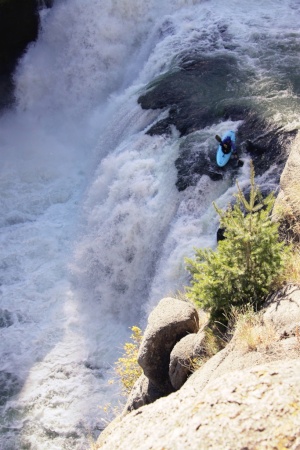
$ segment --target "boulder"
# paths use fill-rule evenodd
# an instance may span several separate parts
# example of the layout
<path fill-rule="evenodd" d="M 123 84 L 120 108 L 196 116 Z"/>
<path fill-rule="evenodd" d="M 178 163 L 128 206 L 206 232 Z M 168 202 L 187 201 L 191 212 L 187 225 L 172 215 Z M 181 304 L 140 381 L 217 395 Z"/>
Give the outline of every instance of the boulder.
<path fill-rule="evenodd" d="M 141 375 L 134 385 L 128 398 L 124 409 L 122 414 L 125 414 L 129 412 L 137 409 L 145 405 L 152 403 L 165 394 L 157 389 L 145 375 Z"/>
<path fill-rule="evenodd" d="M 170 380 L 173 387 L 176 390 L 180 389 L 186 381 L 188 377 L 193 371 L 193 359 L 200 356 L 202 352 L 205 353 L 204 347 L 205 333 L 202 331 L 196 334 L 190 334 L 181 339 L 174 347 L 172 351 L 170 356 L 169 373 Z"/>
<path fill-rule="evenodd" d="M 169 378 L 169 372 L 170 354 L 175 344 L 188 334 L 193 333 L 197 333 L 199 329 L 199 319 L 198 314 L 195 308 L 191 303 L 171 298 L 164 298 L 159 303 L 157 307 L 153 310 L 148 319 L 148 323 L 144 335 L 139 351 L 138 358 L 138 363 L 143 369 L 144 373 L 158 390 L 162 391 L 166 395 L 174 390 Z"/>

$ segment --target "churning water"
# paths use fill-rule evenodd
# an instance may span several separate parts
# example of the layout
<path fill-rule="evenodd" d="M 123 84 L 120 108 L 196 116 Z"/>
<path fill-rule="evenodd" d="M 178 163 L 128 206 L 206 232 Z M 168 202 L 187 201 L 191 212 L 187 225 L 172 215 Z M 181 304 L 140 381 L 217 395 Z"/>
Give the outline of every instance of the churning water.
<path fill-rule="evenodd" d="M 42 27 L 38 41 L 28 49 L 15 74 L 16 107 L 0 117 L 0 191 L 1 195 L 0 276 L 0 402 L 1 414 L 0 447 L 4 450 L 26 449 L 51 450 L 88 448 L 88 435 L 95 436 L 103 426 L 101 406 L 118 398 L 118 390 L 109 384 L 111 368 L 129 334 L 129 326 L 144 323 L 146 316 L 162 297 L 182 288 L 188 281 L 183 258 L 192 255 L 194 246 L 215 246 L 218 221 L 211 204 L 214 199 L 221 206 L 228 204 L 235 189 L 231 175 L 217 182 L 203 175 L 196 185 L 178 193 L 175 185 L 177 173 L 174 165 L 179 149 L 189 137 L 180 137 L 175 128 L 171 136 L 150 136 L 144 132 L 167 111 L 141 110 L 136 100 L 149 82 L 164 73 L 175 69 L 183 57 L 197 54 L 234 57 L 245 75 L 226 87 L 238 91 L 239 101 L 253 105 L 266 118 L 286 130 L 299 129 L 300 52 L 300 4 L 297 0 L 189 0 L 56 0 L 52 9 L 41 13 Z M 214 135 L 239 126 L 240 122 L 226 121 L 193 133 L 202 151 L 215 148 Z M 237 175 L 243 185 L 247 183 L 249 172 L 248 157 Z M 219 86 L 209 86 L 209 97 L 213 98 Z M 272 176 L 266 174 L 260 181 L 272 184 Z"/>

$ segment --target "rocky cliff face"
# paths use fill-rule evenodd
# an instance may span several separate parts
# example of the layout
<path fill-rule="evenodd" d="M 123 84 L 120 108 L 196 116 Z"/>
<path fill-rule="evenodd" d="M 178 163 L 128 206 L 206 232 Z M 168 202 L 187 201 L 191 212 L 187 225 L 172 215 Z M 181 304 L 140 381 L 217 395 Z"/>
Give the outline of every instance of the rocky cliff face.
<path fill-rule="evenodd" d="M 300 289 L 292 286 L 288 291 L 282 292 L 272 300 L 266 308 L 263 317 L 264 326 L 272 329 L 267 338 L 261 338 L 261 342 L 254 350 L 243 345 L 240 339 L 234 337 L 228 346 L 212 358 L 200 369 L 196 371 L 178 391 L 117 419 L 111 423 L 98 440 L 98 447 L 104 450 L 133 448 L 142 449 L 229 449 L 299 449 L 300 441 Z"/>
<path fill-rule="evenodd" d="M 239 449 L 300 449 L 300 286 L 289 286 L 271 299 L 265 306 L 262 316 L 261 328 L 257 328 L 257 342 L 255 347 L 245 338 L 235 334 L 229 344 L 189 377 L 187 381 L 176 391 L 165 397 L 160 398 L 159 392 L 145 399 L 141 395 L 135 404 L 131 397 L 131 405 L 124 414 L 113 421 L 100 436 L 96 447 L 103 450 L 135 448 L 143 450 L 206 449 L 234 450 Z M 289 159 L 281 178 L 281 192 L 278 200 L 280 209 L 284 200 L 284 207 L 290 206 L 294 214 L 298 214 L 299 203 L 291 205 L 291 199 L 295 198 L 295 188 L 300 197 L 299 181 L 300 177 L 300 142 L 298 137 L 294 143 Z M 172 367 L 171 349 L 168 349 L 168 358 Z M 187 338 L 181 334 L 177 341 L 182 342 Z M 199 332 L 197 327 L 186 335 Z M 139 385 L 145 385 L 146 376 Z M 152 382 L 156 380 L 151 373 Z"/>

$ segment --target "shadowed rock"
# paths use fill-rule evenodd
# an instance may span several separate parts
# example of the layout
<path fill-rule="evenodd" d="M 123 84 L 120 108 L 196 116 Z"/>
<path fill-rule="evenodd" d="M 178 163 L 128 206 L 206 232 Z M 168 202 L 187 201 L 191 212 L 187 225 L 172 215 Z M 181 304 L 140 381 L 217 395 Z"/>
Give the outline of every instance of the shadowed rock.
<path fill-rule="evenodd" d="M 124 413 L 127 413 L 131 411 L 139 408 L 142 406 L 152 403 L 158 399 L 158 398 L 163 397 L 165 393 L 156 388 L 150 380 L 143 374 L 139 378 L 134 385 L 128 398 L 124 409 Z"/>
<path fill-rule="evenodd" d="M 13 83 L 11 79 L 11 75 L 15 68 L 18 59 L 22 54 L 30 42 L 36 40 L 38 33 L 39 25 L 38 4 L 37 0 L 2 0 L 0 3 L 0 108 L 10 105 L 13 101 Z"/>

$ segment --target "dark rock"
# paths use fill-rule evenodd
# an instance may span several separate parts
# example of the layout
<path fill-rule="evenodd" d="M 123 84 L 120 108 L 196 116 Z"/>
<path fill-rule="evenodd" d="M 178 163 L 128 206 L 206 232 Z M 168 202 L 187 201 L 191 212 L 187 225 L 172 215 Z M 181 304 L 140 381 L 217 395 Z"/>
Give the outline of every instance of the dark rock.
<path fill-rule="evenodd" d="M 38 0 L 2 0 L 0 3 L 0 108 L 11 105 L 13 101 L 13 84 L 11 79 L 11 75 L 16 65 L 18 58 L 22 55 L 28 44 L 36 39 L 38 35 L 39 24 L 38 5 Z"/>
<path fill-rule="evenodd" d="M 145 375 L 141 375 L 134 385 L 130 394 L 127 400 L 123 413 L 127 413 L 134 410 L 138 409 L 143 406 L 152 403 L 165 395 L 165 393 L 156 388 L 153 384 Z"/>
<path fill-rule="evenodd" d="M 179 191 L 186 189 L 187 187 L 196 185 L 202 175 L 208 175 L 213 181 L 217 181 L 223 178 L 224 169 L 217 166 L 215 162 L 215 152 L 200 141 L 198 136 L 192 135 L 184 140 L 180 145 L 179 150 L 180 156 L 176 159 L 175 164 L 177 171 L 177 178 L 176 185 Z"/>
<path fill-rule="evenodd" d="M 278 179 L 274 179 L 275 184 L 279 182 L 279 177 L 287 158 L 286 150 L 297 131 L 287 132 L 277 128 L 266 120 L 255 110 L 255 106 L 245 102 L 240 94 L 240 87 L 241 83 L 247 84 L 248 75 L 244 74 L 233 57 L 220 56 L 214 57 L 197 57 L 193 56 L 180 63 L 176 71 L 166 73 L 148 85 L 145 93 L 139 97 L 138 101 L 143 109 L 169 109 L 167 117 L 156 123 L 146 132 L 151 135 L 171 133 L 172 126 L 177 128 L 181 136 L 186 136 L 196 131 L 228 119 L 243 121 L 237 132 L 237 148 L 239 153 L 250 154 L 253 161 L 256 175 L 262 175 L 275 163 L 277 168 Z M 219 168 L 215 161 L 216 143 L 212 141 L 210 149 L 195 141 L 200 137 L 194 133 L 194 140 L 183 140 L 180 146 L 179 155 L 175 163 L 178 174 L 176 185 L 180 192 L 190 186 L 196 185 L 202 175 L 208 175 L 214 182 L 222 179 L 225 173 L 232 172 L 233 178 L 238 168 L 243 164 L 242 160 L 230 161 L 225 168 Z"/>
<path fill-rule="evenodd" d="M 218 242 L 225 239 L 225 238 L 224 234 L 226 230 L 224 229 L 226 228 L 219 228 L 217 231 L 217 242 Z"/>
<path fill-rule="evenodd" d="M 237 99 L 226 88 L 229 83 L 235 85 L 238 81 L 238 70 L 236 60 L 232 57 L 219 57 L 203 57 L 193 61 L 183 62 L 179 70 L 175 72 L 169 72 L 155 80 L 147 86 L 147 92 L 139 97 L 138 101 L 144 109 L 161 109 L 170 108 L 169 117 L 157 123 L 148 130 L 148 134 L 156 134 L 169 133 L 171 124 L 176 126 L 182 136 L 212 124 L 225 117 L 232 117 L 239 120 L 244 115 L 245 111 L 242 105 L 238 105 Z"/>
<path fill-rule="evenodd" d="M 39 20 L 36 0 L 3 0 L 0 5 L 0 69 L 1 73 L 11 72 L 14 67 L 17 58 L 22 54 L 29 42 L 34 41 L 37 37 L 38 34 Z"/>
<path fill-rule="evenodd" d="M 279 184 L 279 178 L 287 159 L 287 149 L 298 132 L 294 130 L 288 132 L 284 131 L 280 128 L 276 128 L 265 120 L 254 113 L 250 113 L 247 117 L 238 130 L 238 139 L 241 151 L 244 151 L 250 155 L 254 165 L 256 175 L 261 175 L 267 171 L 271 165 L 276 164 L 277 168 L 277 180 L 273 181 Z"/>

